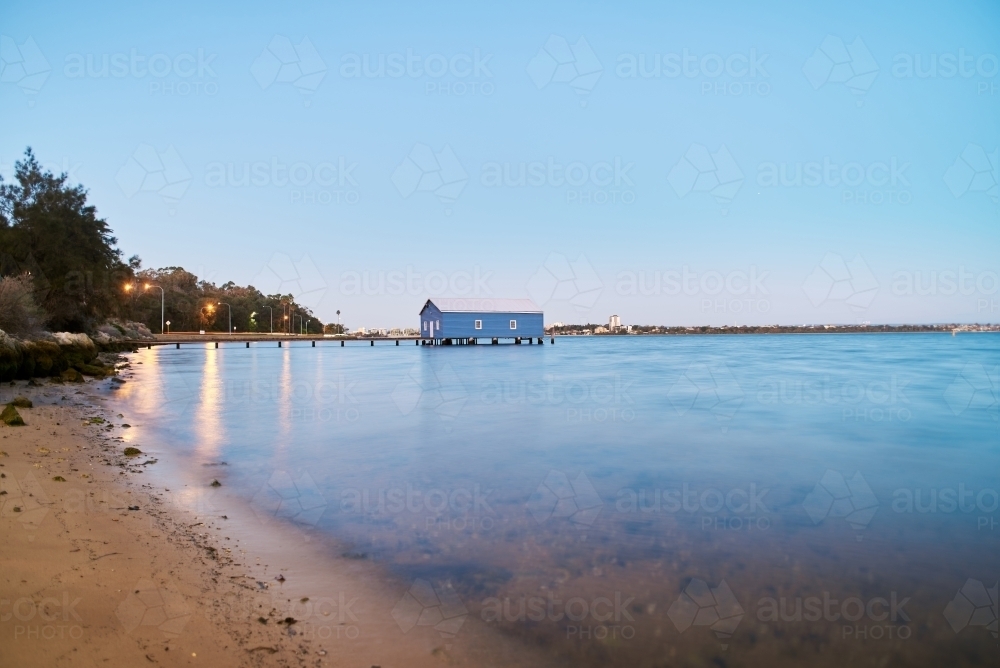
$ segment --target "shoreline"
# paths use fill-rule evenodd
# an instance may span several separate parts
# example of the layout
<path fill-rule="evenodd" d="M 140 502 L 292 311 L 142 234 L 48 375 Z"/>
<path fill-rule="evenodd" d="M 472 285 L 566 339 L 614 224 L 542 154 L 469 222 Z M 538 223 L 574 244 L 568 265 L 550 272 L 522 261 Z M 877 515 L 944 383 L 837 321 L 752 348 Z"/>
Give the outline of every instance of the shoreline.
<path fill-rule="evenodd" d="M 449 638 L 426 625 L 402 631 L 392 612 L 407 588 L 372 562 L 343 554 L 336 541 L 276 519 L 260 518 L 246 501 L 228 492 L 221 470 L 191 471 L 167 452 L 141 445 L 142 455 L 125 458 L 129 417 L 120 412 L 106 381 L 89 381 L 82 385 L 4 383 L 1 395 L 4 403 L 15 395 L 27 396 L 35 406 L 19 410 L 27 425 L 19 427 L 0 426 L 0 507 L 0 526 L 6 539 L 0 546 L 0 559 L 6 566 L 0 580 L 0 664 L 24 666 L 95 665 L 144 665 L 305 666 L 545 665 L 555 657 L 534 656 L 520 644 L 500 636 L 469 615 L 460 634 Z"/>

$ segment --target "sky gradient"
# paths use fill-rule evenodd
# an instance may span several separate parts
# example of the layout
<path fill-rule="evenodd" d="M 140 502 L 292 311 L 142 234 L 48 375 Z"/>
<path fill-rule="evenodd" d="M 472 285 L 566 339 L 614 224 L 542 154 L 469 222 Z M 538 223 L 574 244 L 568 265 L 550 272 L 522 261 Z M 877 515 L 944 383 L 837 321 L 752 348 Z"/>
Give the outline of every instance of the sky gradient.
<path fill-rule="evenodd" d="M 416 326 L 421 302 L 431 296 L 532 298 L 546 310 L 546 322 L 604 322 L 615 313 L 627 324 L 1000 322 L 1000 172 L 1000 7 L 995 3 L 827 3 L 819 7 L 775 2 L 751 8 L 737 3 L 556 3 L 477 7 L 455 2 L 424 9 L 402 3 L 297 3 L 294 10 L 265 3 L 88 4 L 41 1 L 0 7 L 0 174 L 9 179 L 15 161 L 29 144 L 44 164 L 84 184 L 127 255 L 139 254 L 147 268 L 179 265 L 211 281 L 252 283 L 266 292 L 292 292 L 329 322 L 339 308 L 348 327 Z"/>

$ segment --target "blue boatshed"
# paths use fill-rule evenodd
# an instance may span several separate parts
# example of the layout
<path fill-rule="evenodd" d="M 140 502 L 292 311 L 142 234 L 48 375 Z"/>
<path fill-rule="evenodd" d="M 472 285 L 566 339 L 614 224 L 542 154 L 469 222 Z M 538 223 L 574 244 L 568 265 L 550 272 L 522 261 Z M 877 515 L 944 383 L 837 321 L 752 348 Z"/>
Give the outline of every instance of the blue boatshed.
<path fill-rule="evenodd" d="M 420 336 L 429 343 L 443 345 L 480 343 L 483 338 L 497 344 L 502 339 L 510 339 L 519 344 L 524 340 L 532 344 L 536 338 L 542 344 L 544 335 L 543 311 L 530 299 L 474 299 L 434 298 L 426 301 L 420 312 L 421 321 Z"/>

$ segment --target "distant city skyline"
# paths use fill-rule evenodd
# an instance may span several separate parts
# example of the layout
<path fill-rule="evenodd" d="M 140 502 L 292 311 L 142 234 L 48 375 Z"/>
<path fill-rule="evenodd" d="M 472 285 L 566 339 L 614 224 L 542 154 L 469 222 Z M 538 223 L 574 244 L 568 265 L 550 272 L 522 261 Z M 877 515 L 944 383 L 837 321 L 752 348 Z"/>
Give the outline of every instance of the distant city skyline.
<path fill-rule="evenodd" d="M 265 292 L 290 292 L 325 321 L 366 328 L 414 327 L 423 302 L 431 297 L 531 298 L 546 311 L 546 323 L 606 323 L 616 313 L 623 324 L 678 325 L 1000 322 L 1000 5 L 984 1 L 943 8 L 902 3 L 751 7 L 645 3 L 623 6 L 518 3 L 501 7 L 303 4 L 290 9 L 257 2 L 211 7 L 193 3 L 103 9 L 57 1 L 0 7 L 0 172 L 6 181 L 28 145 L 45 166 L 89 188 L 90 201 L 111 226 L 125 255 L 139 254 L 145 267 L 182 266 L 205 280 L 254 285 Z"/>

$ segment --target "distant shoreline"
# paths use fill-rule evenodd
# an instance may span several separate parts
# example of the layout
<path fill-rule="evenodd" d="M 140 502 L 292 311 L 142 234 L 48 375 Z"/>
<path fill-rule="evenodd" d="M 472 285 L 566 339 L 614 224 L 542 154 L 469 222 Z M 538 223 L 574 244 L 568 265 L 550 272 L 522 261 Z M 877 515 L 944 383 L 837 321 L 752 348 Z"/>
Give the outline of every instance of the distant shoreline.
<path fill-rule="evenodd" d="M 948 325 L 840 325 L 818 326 L 712 326 L 686 327 L 632 327 L 630 331 L 607 331 L 603 325 L 565 326 L 546 330 L 546 336 L 598 336 L 602 337 L 633 336 L 675 336 L 708 335 L 785 334 L 861 334 L 884 333 L 938 333 L 943 334 L 1000 332 L 1000 324 L 952 324 Z"/>

